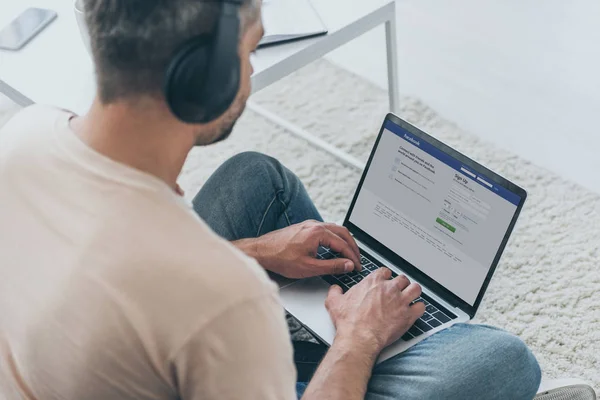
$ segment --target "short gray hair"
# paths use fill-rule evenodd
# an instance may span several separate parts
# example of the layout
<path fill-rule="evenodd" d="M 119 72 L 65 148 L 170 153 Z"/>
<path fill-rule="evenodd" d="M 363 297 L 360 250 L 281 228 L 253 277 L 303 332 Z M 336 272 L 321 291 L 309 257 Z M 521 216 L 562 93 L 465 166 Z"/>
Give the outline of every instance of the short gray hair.
<path fill-rule="evenodd" d="M 214 30 L 221 2 L 216 0 L 84 0 L 86 20 L 90 35 L 92 51 L 95 62 L 99 96 L 104 105 L 123 99 L 130 99 L 145 95 L 155 96 L 160 95 L 167 66 L 177 49 L 192 38 L 210 34 Z M 258 0 L 245 0 L 240 15 L 242 32 L 258 18 Z"/>

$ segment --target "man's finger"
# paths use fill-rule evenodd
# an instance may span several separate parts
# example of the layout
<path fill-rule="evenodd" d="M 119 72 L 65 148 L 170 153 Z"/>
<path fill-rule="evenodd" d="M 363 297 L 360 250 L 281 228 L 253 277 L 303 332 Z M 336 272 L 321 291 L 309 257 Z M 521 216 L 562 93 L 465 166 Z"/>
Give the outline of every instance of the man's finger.
<path fill-rule="evenodd" d="M 337 285 L 331 285 L 328 292 L 328 297 L 332 297 L 334 298 L 340 295 L 343 295 L 343 291 L 341 287 Z"/>
<path fill-rule="evenodd" d="M 412 283 L 402 291 L 403 295 L 404 296 L 411 302 L 415 300 L 420 297 L 422 293 L 422 289 L 420 285 L 416 283 Z"/>
<path fill-rule="evenodd" d="M 326 308 L 329 310 L 331 306 L 339 297 L 343 295 L 343 291 L 341 287 L 337 285 L 332 285 L 329 289 L 327 297 L 325 303 Z"/>
<path fill-rule="evenodd" d="M 360 250 L 356 242 L 353 237 L 350 233 L 347 228 L 334 224 L 330 223 L 324 225 L 335 234 L 337 235 L 348 243 L 355 254 L 356 260 L 352 260 L 359 263 L 360 257 Z"/>
<path fill-rule="evenodd" d="M 327 229 L 323 229 L 320 233 L 320 245 L 330 248 L 333 251 L 341 254 L 341 256 L 350 260 L 353 264 L 354 269 L 360 270 L 360 259 L 358 259 L 347 242 L 338 236 L 334 233 Z"/>
<path fill-rule="evenodd" d="M 323 260 L 311 259 L 311 270 L 314 271 L 316 276 L 329 274 L 334 275 L 339 275 L 353 271 L 355 268 L 354 263 L 350 260 L 342 258 L 336 258 L 338 259 Z"/>
<path fill-rule="evenodd" d="M 378 269 L 370 274 L 368 276 L 366 279 L 383 280 L 389 280 L 391 277 L 392 271 L 387 268 L 383 267 Z"/>
<path fill-rule="evenodd" d="M 417 302 L 410 306 L 410 309 L 413 317 L 415 321 L 422 316 L 425 312 L 425 304 L 422 302 Z"/>
<path fill-rule="evenodd" d="M 401 275 L 399 276 L 393 280 L 393 283 L 397 286 L 400 291 L 404 291 L 410 284 L 411 283 L 409 279 L 404 275 Z"/>

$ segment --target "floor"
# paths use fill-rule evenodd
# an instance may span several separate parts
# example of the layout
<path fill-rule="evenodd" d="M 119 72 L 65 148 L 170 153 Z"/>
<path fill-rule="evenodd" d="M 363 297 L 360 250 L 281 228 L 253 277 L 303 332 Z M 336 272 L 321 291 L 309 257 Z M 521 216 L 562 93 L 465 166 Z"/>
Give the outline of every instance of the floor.
<path fill-rule="evenodd" d="M 600 103 L 600 2 L 593 0 L 453 0 L 398 0 L 401 89 L 403 93 L 417 96 L 465 130 L 491 141 L 600 194 L 600 158 L 596 155 L 600 147 L 600 133 L 596 126 Z M 331 54 L 330 60 L 386 88 L 385 52 L 383 29 L 378 29 Z M 339 12 L 344 12 L 343 0 L 339 0 Z"/>

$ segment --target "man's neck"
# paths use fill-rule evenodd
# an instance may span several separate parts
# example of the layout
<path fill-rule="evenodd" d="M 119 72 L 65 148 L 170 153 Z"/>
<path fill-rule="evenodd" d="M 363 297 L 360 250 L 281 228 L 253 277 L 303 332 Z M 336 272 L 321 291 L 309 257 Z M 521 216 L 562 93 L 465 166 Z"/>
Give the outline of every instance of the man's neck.
<path fill-rule="evenodd" d="M 133 106 L 123 103 L 118 103 L 110 105 L 103 105 L 96 99 L 89 112 L 85 116 L 76 118 L 71 121 L 71 127 L 79 138 L 94 150 L 113 160 L 155 176 L 164 181 L 174 189 L 178 186 L 176 182 L 188 154 L 194 143 L 194 134 L 190 127 L 179 122 L 173 118 L 166 107 L 149 99 L 146 104 L 141 104 Z"/>

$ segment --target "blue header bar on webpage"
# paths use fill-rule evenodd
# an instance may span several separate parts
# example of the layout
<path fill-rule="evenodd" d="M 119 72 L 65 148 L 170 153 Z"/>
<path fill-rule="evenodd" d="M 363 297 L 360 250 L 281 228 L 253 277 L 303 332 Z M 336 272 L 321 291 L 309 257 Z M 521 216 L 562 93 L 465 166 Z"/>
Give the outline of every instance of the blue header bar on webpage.
<path fill-rule="evenodd" d="M 383 127 L 442 162 L 462 174 L 471 179 L 475 182 L 498 195 L 518 207 L 522 199 L 516 194 L 497 184 L 483 175 L 478 173 L 451 156 L 427 142 L 417 137 L 395 124 L 391 121 L 387 121 Z"/>

